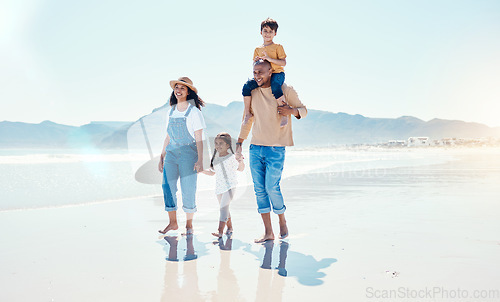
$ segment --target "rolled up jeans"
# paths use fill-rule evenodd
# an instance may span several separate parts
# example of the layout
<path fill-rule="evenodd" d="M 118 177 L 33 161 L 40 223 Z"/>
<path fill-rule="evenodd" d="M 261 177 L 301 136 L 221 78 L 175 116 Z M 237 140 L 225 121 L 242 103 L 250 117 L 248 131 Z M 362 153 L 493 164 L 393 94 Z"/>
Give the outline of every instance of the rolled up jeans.
<path fill-rule="evenodd" d="M 254 185 L 254 189 L 259 213 L 269 213 L 272 209 L 274 213 L 281 214 L 285 212 L 286 208 L 284 204 L 284 200 L 280 188 L 280 183 L 285 157 L 285 147 L 277 146 L 262 146 L 252 144 L 249 151 L 250 159 L 250 168 Z"/>
<path fill-rule="evenodd" d="M 164 195 L 165 211 L 177 211 L 177 199 L 176 195 L 177 191 L 177 182 L 180 178 L 180 185 L 181 185 L 183 209 L 185 213 L 194 213 L 197 211 L 195 199 L 197 184 L 197 171 L 194 170 L 194 165 L 198 159 L 197 152 L 195 144 L 180 146 L 169 148 L 168 147 L 164 161 L 163 174 L 163 182 L 162 186 Z"/>

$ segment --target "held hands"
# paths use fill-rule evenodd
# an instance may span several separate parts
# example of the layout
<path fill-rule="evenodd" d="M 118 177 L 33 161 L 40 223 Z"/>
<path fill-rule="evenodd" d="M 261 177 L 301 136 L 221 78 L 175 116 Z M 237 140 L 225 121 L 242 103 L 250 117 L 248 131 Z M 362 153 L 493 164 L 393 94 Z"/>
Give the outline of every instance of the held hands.
<path fill-rule="evenodd" d="M 204 171 L 203 170 L 203 160 L 199 160 L 195 163 L 194 167 L 194 171 L 195 169 L 197 173 Z"/>
<path fill-rule="evenodd" d="M 241 144 L 237 144 L 236 146 L 235 159 L 239 162 L 243 161 L 244 158 L 242 154 L 242 146 Z"/>

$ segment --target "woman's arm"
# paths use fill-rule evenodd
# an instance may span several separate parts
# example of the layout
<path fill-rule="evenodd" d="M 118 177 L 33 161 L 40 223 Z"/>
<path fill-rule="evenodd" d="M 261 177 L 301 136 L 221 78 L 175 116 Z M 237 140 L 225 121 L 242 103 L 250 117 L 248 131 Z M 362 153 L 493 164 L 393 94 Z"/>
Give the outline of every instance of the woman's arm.
<path fill-rule="evenodd" d="M 197 172 L 199 172 L 203 171 L 203 148 L 202 133 L 203 129 L 199 129 L 201 130 L 197 130 L 194 132 L 197 150 L 198 157 L 198 161 L 195 163 L 194 168 Z"/>
<path fill-rule="evenodd" d="M 158 168 L 161 173 L 163 172 L 164 158 L 166 154 L 166 147 L 168 146 L 170 138 L 168 134 L 167 134 L 165 139 L 164 142 L 163 148 L 160 157 L 160 159 Z"/>

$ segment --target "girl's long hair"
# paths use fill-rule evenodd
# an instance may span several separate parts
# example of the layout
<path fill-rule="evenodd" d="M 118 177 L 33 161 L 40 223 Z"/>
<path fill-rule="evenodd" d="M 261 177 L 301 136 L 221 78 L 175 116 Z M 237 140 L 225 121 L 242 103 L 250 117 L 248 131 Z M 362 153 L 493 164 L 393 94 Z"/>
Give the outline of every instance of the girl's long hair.
<path fill-rule="evenodd" d="M 213 168 L 213 162 L 217 151 L 215 148 L 215 141 L 216 139 L 220 139 L 222 140 L 229 145 L 229 148 L 234 155 L 234 152 L 232 148 L 232 141 L 231 137 L 228 133 L 224 132 L 222 132 L 218 134 L 217 135 L 214 140 L 214 152 L 211 160 L 210 167 Z"/>
<path fill-rule="evenodd" d="M 201 98 L 190 88 L 187 86 L 186 86 L 188 90 L 187 100 L 194 100 L 194 104 L 200 111 L 201 109 L 201 107 L 205 106 L 205 104 Z M 177 99 L 175 96 L 175 94 L 173 90 L 172 93 L 170 97 L 170 107 L 178 103 Z"/>

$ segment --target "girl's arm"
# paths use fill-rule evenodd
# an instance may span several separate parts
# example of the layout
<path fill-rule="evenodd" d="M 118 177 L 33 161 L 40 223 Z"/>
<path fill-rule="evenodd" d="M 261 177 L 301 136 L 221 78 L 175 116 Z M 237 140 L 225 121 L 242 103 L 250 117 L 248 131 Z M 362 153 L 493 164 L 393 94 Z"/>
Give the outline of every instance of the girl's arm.
<path fill-rule="evenodd" d="M 215 172 L 214 172 L 210 170 L 205 170 L 201 171 L 201 173 L 211 176 L 215 175 Z"/>
<path fill-rule="evenodd" d="M 194 168 L 197 172 L 202 172 L 203 170 L 203 148 L 202 133 L 203 129 L 199 129 L 201 130 L 197 130 L 194 132 L 197 150 L 198 157 L 198 161 L 195 163 Z"/>
<path fill-rule="evenodd" d="M 161 173 L 163 172 L 164 158 L 166 154 L 166 147 L 168 146 L 169 142 L 170 139 L 168 133 L 165 138 L 163 148 L 160 156 L 160 160 L 159 163 L 158 168 Z"/>

